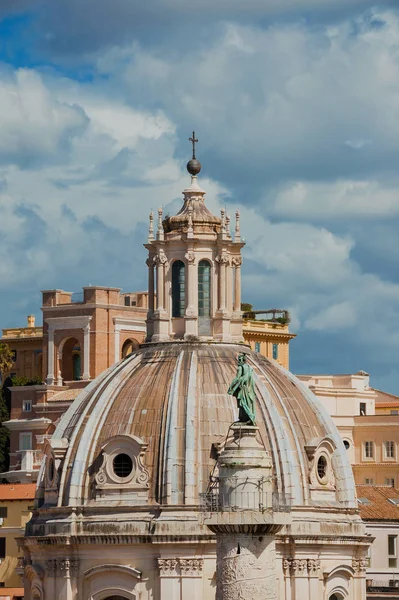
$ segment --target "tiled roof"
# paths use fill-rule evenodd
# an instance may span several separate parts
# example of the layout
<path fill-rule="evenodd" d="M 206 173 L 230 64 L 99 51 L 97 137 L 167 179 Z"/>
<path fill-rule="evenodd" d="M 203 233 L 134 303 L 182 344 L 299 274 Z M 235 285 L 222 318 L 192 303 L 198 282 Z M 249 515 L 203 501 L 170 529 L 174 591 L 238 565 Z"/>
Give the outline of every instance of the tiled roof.
<path fill-rule="evenodd" d="M 9 500 L 33 500 L 35 495 L 36 485 L 34 484 L 0 484 L 0 501 Z"/>
<path fill-rule="evenodd" d="M 74 388 L 70 389 L 67 389 L 57 393 L 50 397 L 49 397 L 48 401 L 50 402 L 73 401 L 82 390 L 82 388 Z"/>
<path fill-rule="evenodd" d="M 24 596 L 24 588 L 18 588 L 2 587 L 4 588 L 0 588 L 0 600 L 3 598 L 11 598 L 11 600 L 14 600 L 15 598 L 19 598 Z"/>
<path fill-rule="evenodd" d="M 399 396 L 393 395 L 374 388 L 369 388 L 376 393 L 376 398 L 375 403 L 378 407 L 381 403 L 398 403 L 399 405 Z"/>
<path fill-rule="evenodd" d="M 363 485 L 356 485 L 356 489 L 359 503 L 360 515 L 363 520 L 384 521 L 384 520 L 393 521 L 399 521 L 399 489 L 387 486 Z M 397 506 L 389 500 L 394 500 L 398 502 Z M 366 502 L 362 502 L 362 499 L 366 499 Z"/>

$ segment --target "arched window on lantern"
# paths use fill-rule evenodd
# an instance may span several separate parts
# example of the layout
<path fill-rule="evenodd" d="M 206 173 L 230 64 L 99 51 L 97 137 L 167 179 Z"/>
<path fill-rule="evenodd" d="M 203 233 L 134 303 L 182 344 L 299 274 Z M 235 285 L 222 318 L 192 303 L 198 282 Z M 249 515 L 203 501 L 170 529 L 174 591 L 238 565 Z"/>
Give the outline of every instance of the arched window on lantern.
<path fill-rule="evenodd" d="M 185 307 L 185 265 L 181 260 L 176 260 L 172 265 L 172 317 L 184 317 Z"/>
<path fill-rule="evenodd" d="M 198 267 L 198 313 L 199 317 L 204 317 L 209 318 L 211 315 L 211 267 L 210 263 L 206 260 L 200 260 Z"/>

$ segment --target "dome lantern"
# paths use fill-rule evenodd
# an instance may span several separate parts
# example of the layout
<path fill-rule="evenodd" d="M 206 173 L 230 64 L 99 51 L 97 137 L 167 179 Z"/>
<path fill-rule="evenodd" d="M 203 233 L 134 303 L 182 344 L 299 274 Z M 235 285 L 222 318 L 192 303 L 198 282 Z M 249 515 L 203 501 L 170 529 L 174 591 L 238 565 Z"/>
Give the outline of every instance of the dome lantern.
<path fill-rule="evenodd" d="M 196 158 L 195 145 L 198 141 L 194 133 L 189 139 L 193 146 L 192 158 L 187 164 L 187 169 L 191 176 L 191 183 L 183 192 L 184 203 L 177 215 L 167 216 L 162 222 L 162 209 L 158 209 L 158 229 L 155 240 L 152 231 L 152 216 L 150 216 L 150 235 L 145 246 L 149 252 L 147 263 L 149 270 L 149 309 L 147 321 L 147 341 L 156 342 L 183 339 L 212 339 L 225 342 L 242 342 L 241 287 L 241 250 L 244 244 L 241 240 L 237 223 L 233 239 L 230 233 L 230 218 L 222 209 L 220 217 L 213 215 L 205 205 L 205 192 L 198 183 L 198 176 L 202 165 Z"/>

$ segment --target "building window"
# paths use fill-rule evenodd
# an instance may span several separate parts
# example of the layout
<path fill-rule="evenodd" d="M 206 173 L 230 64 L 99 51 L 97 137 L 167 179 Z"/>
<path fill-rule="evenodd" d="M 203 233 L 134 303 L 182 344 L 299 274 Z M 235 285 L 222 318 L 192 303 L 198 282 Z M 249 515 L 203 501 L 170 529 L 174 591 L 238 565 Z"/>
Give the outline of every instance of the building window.
<path fill-rule="evenodd" d="M 372 459 L 374 456 L 374 443 L 371 441 L 368 441 L 364 442 L 364 457 L 367 458 Z"/>
<path fill-rule="evenodd" d="M 395 479 L 392 477 L 386 477 L 385 480 L 385 485 L 392 487 L 395 487 Z"/>
<path fill-rule="evenodd" d="M 20 433 L 19 440 L 19 449 L 22 450 L 31 450 L 32 448 L 32 434 L 30 433 Z"/>
<path fill-rule="evenodd" d="M 173 263 L 172 268 L 172 317 L 184 317 L 185 305 L 185 266 L 183 262 L 178 260 Z"/>
<path fill-rule="evenodd" d="M 17 351 L 15 350 L 10 351 L 12 352 L 12 358 L 13 362 L 16 362 L 17 358 Z"/>
<path fill-rule="evenodd" d="M 350 447 L 350 442 L 348 440 L 344 440 L 343 443 L 346 450 L 348 450 Z"/>
<path fill-rule="evenodd" d="M 260 342 L 255 342 L 255 352 L 258 352 L 259 354 L 260 350 Z"/>
<path fill-rule="evenodd" d="M 395 449 L 394 442 L 392 441 L 386 441 L 384 442 L 385 458 L 394 458 L 395 456 Z"/>
<path fill-rule="evenodd" d="M 0 509 L 0 518 L 5 519 L 7 518 L 8 508 L 3 506 L 1 506 Z"/>
<path fill-rule="evenodd" d="M 209 262 L 205 260 L 200 260 L 198 267 L 198 313 L 199 317 L 210 317 L 211 313 L 211 266 Z"/>
<path fill-rule="evenodd" d="M 365 478 L 365 484 L 368 485 L 374 485 L 374 479 L 372 478 Z"/>
<path fill-rule="evenodd" d="M 278 344 L 274 343 L 272 346 L 272 356 L 274 360 L 277 360 L 278 358 Z"/>
<path fill-rule="evenodd" d="M 397 566 L 397 536 L 395 535 L 388 535 L 388 556 L 389 568 L 396 568 Z"/>
<path fill-rule="evenodd" d="M 4 537 L 0 537 L 0 559 L 2 559 L 6 558 L 6 538 Z"/>
<path fill-rule="evenodd" d="M 360 416 L 365 416 L 366 414 L 366 403 L 364 402 L 360 402 L 359 408 L 359 412 Z"/>
<path fill-rule="evenodd" d="M 24 400 L 23 403 L 23 411 L 26 412 L 31 412 L 32 408 L 32 405 L 30 400 Z"/>
<path fill-rule="evenodd" d="M 128 455 L 124 453 L 116 455 L 113 461 L 113 466 L 114 472 L 117 477 L 124 478 L 128 477 L 131 473 L 133 469 L 133 463 L 132 458 Z"/>
<path fill-rule="evenodd" d="M 399 414 L 399 410 L 395 409 L 393 410 L 391 410 L 390 413 L 392 415 L 397 415 Z"/>

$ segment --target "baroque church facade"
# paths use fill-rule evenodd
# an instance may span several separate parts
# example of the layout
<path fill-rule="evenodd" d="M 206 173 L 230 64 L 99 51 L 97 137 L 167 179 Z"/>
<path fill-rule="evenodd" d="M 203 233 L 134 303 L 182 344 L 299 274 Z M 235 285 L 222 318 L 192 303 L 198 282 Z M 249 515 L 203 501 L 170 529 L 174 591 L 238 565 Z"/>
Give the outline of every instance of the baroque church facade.
<path fill-rule="evenodd" d="M 309 388 L 275 361 L 254 352 L 243 343 L 241 310 L 241 250 L 243 246 L 238 213 L 231 234 L 229 217 L 223 212 L 219 218 L 208 211 L 198 180 L 201 164 L 194 157 L 187 165 L 192 184 L 183 192 L 184 202 L 179 214 L 163 219 L 162 210 L 158 211 L 157 232 L 151 215 L 148 242 L 149 301 L 147 323 L 147 342 L 89 383 L 63 415 L 51 439 L 45 441 L 45 457 L 39 474 L 34 513 L 23 537 L 25 600 L 215 600 L 262 600 L 366 600 L 365 574 L 370 540 L 358 511 L 353 475 L 344 445 L 331 418 Z M 235 375 L 238 354 L 243 354 L 254 378 L 256 425 L 237 423 L 237 403 L 227 392 Z"/>

